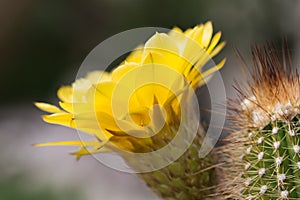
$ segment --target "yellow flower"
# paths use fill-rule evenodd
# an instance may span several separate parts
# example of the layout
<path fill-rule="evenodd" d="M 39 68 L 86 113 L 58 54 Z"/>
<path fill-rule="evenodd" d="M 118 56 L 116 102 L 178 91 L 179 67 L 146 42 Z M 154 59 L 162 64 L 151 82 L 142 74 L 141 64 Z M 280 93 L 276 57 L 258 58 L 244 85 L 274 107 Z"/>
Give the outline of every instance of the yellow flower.
<path fill-rule="evenodd" d="M 74 153 L 79 158 L 83 155 L 111 151 L 115 147 L 131 152 L 149 152 L 162 147 L 174 136 L 180 123 L 181 113 L 181 103 L 186 100 L 183 96 L 190 88 L 194 89 L 207 81 L 211 74 L 222 67 L 225 63 L 225 59 L 208 70 L 203 71 L 202 67 L 225 46 L 225 42 L 219 43 L 221 32 L 214 34 L 211 22 L 207 22 L 184 32 L 177 27 L 172 29 L 168 34 L 162 33 L 157 33 L 153 36 L 142 46 L 133 51 L 120 65 L 111 72 L 97 71 L 91 72 L 85 77 L 77 80 L 70 86 L 62 86 L 57 93 L 60 100 L 59 104 L 60 108 L 46 103 L 34 103 L 38 108 L 52 114 L 43 116 L 43 120 L 49 123 L 62 125 L 76 129 L 95 136 L 95 139 L 88 141 L 68 141 L 43 143 L 36 146 L 67 145 L 79 146 L 80 150 Z"/>

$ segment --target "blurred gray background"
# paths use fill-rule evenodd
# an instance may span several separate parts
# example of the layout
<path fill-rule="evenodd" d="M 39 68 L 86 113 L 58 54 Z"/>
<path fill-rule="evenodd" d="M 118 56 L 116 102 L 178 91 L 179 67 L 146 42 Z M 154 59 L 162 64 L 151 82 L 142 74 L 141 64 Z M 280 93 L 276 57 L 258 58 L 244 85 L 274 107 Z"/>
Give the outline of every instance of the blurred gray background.
<path fill-rule="evenodd" d="M 223 40 L 227 40 L 227 46 L 215 60 L 227 57 L 228 61 L 221 71 L 226 88 L 227 96 L 234 97 L 232 86 L 234 79 L 242 80 L 239 62 L 232 48 L 237 48 L 244 56 L 247 61 L 250 57 L 250 45 L 261 44 L 271 40 L 280 48 L 282 42 L 286 37 L 293 58 L 295 67 L 299 67 L 300 34 L 299 30 L 300 14 L 300 1 L 292 0 L 288 1 L 274 0 L 229 0 L 225 1 L 219 0 L 204 1 L 198 0 L 176 1 L 172 0 L 92 0 L 88 1 L 78 0 L 69 1 L 55 0 L 20 0 L 0 0 L 0 6 L 0 150 L 0 200 L 29 199 L 94 200 L 102 199 L 113 200 L 128 199 L 135 200 L 156 198 L 136 176 L 115 171 L 100 164 L 91 157 L 84 157 L 78 162 L 66 153 L 76 149 L 63 147 L 55 148 L 37 148 L 30 145 L 38 142 L 71 139 L 76 139 L 75 131 L 62 127 L 50 125 L 42 122 L 40 118 L 41 112 L 33 106 L 33 101 L 41 101 L 56 102 L 56 90 L 62 85 L 71 83 L 75 78 L 77 71 L 85 57 L 94 47 L 107 38 L 122 31 L 134 28 L 151 26 L 169 28 L 176 26 L 185 29 L 212 19 L 215 31 L 222 30 L 223 34 Z"/>

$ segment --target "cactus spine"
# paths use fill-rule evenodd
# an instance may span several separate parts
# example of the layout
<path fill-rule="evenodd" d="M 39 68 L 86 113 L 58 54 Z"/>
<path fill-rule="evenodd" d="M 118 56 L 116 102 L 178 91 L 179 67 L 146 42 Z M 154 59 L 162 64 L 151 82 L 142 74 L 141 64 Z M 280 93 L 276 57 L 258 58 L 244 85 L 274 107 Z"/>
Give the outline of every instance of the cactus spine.
<path fill-rule="evenodd" d="M 265 47 L 261 48 L 257 47 L 252 50 L 254 64 L 254 68 L 251 73 L 252 81 L 248 81 L 248 87 L 241 86 L 236 89 L 239 93 L 240 99 L 230 101 L 230 106 L 234 112 L 232 116 L 232 122 L 236 130 L 231 133 L 227 139 L 227 143 L 216 151 L 223 165 L 218 174 L 220 185 L 220 194 L 223 198 L 244 199 L 300 199 L 300 164 L 299 160 L 300 144 L 300 86 L 299 75 L 293 72 L 290 66 L 286 66 L 285 53 L 283 57 L 283 63 L 280 59 L 273 46 L 269 44 Z"/>

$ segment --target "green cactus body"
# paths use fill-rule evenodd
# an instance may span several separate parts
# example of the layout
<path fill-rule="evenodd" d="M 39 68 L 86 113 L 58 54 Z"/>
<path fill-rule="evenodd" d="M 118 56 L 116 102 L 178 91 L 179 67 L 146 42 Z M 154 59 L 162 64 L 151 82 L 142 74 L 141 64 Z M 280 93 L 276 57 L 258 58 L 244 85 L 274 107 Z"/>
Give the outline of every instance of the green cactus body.
<path fill-rule="evenodd" d="M 245 179 L 244 183 L 245 187 L 241 194 L 249 197 L 253 196 L 254 197 L 264 199 L 300 199 L 300 179 L 299 144 L 300 146 L 298 134 L 300 126 L 299 119 L 300 115 L 298 114 L 289 121 L 274 120 L 274 121 L 270 123 L 261 130 L 256 128 L 249 129 L 248 136 L 248 141 L 245 145 L 246 150 L 245 155 L 243 158 L 244 167 L 244 174 L 241 176 Z"/>
<path fill-rule="evenodd" d="M 220 194 L 221 198 L 230 199 L 300 199 L 300 108 L 300 87 L 299 75 L 288 68 L 285 64 L 281 65 L 279 56 L 271 45 L 267 47 L 253 49 L 254 71 L 251 73 L 253 80 L 248 82 L 248 90 L 244 87 L 237 88 L 241 98 L 237 101 L 231 101 L 230 106 L 234 112 L 232 116 L 232 122 L 236 130 L 232 131 L 229 135 L 225 145 L 216 150 L 220 162 L 224 163 L 218 173 Z"/>
<path fill-rule="evenodd" d="M 203 158 L 199 158 L 199 152 L 204 135 L 204 131 L 201 129 L 194 139 L 194 141 L 184 154 L 177 160 L 166 167 L 156 171 L 145 173 L 139 175 L 154 192 L 164 199 L 175 200 L 192 200 L 209 199 L 210 194 L 213 194 L 213 190 L 212 186 L 215 184 L 213 179 L 214 175 L 214 159 L 211 153 Z"/>

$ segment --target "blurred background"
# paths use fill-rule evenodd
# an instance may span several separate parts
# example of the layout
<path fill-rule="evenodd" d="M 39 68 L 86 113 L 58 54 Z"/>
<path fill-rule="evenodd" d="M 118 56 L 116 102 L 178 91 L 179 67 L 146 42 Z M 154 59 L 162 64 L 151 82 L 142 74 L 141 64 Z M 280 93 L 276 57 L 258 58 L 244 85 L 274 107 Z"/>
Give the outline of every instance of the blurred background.
<path fill-rule="evenodd" d="M 227 57 L 228 61 L 221 71 L 228 97 L 234 97 L 232 86 L 234 79 L 242 80 L 239 64 L 233 49 L 237 48 L 244 56 L 247 61 L 250 57 L 250 46 L 271 41 L 279 46 L 286 37 L 296 68 L 300 63 L 300 34 L 299 30 L 300 12 L 300 1 L 294 0 L 287 1 L 275 0 L 253 0 L 249 1 L 233 0 L 222 1 L 218 0 L 205 1 L 197 0 L 178 1 L 170 0 L 92 0 L 88 1 L 78 0 L 69 1 L 55 0 L 0 0 L 0 129 L 0 200 L 30 199 L 87 200 L 105 199 L 112 200 L 129 199 L 133 200 L 148 199 L 157 199 L 138 178 L 133 175 L 118 172 L 101 165 L 91 157 L 84 157 L 78 162 L 66 153 L 75 149 L 62 147 L 56 148 L 35 148 L 30 145 L 38 142 L 74 139 L 75 131 L 62 127 L 55 126 L 43 123 L 40 118 L 41 112 L 33 106 L 33 102 L 38 101 L 56 102 L 56 91 L 61 85 L 70 84 L 74 79 L 81 63 L 90 51 L 103 40 L 122 31 L 134 28 L 151 26 L 169 28 L 176 26 L 185 29 L 212 19 L 215 31 L 222 30 L 222 38 L 227 41 L 227 46 L 215 60 Z"/>

